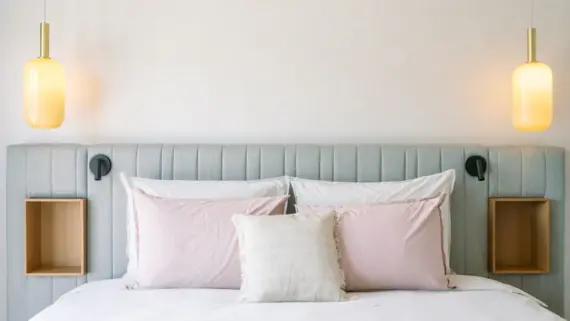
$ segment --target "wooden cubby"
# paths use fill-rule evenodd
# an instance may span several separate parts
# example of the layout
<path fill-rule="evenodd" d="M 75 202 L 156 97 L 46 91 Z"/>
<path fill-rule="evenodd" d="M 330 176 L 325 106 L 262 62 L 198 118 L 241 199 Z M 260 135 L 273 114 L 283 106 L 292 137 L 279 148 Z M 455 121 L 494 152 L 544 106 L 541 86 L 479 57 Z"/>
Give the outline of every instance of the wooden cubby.
<path fill-rule="evenodd" d="M 86 271 L 86 199 L 25 199 L 25 274 L 32 276 L 73 276 L 84 275 Z"/>
<path fill-rule="evenodd" d="M 542 198 L 490 198 L 489 203 L 489 215 L 488 219 L 489 227 L 489 271 L 496 274 L 545 274 L 550 272 L 550 200 Z"/>

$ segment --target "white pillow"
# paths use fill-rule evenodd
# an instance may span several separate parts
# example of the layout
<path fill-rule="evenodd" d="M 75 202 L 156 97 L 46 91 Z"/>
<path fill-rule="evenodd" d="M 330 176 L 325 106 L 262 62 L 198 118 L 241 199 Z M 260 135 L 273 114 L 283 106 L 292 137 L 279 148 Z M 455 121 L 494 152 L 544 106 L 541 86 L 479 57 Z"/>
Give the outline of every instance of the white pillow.
<path fill-rule="evenodd" d="M 323 206 L 356 205 L 408 201 L 435 197 L 440 194 L 446 194 L 440 209 L 442 214 L 444 249 L 448 271 L 450 273 L 451 229 L 451 220 L 450 197 L 454 187 L 455 179 L 455 170 L 448 170 L 441 173 L 405 181 L 380 182 L 376 183 L 334 182 L 292 178 L 291 182 L 297 206 Z"/>
<path fill-rule="evenodd" d="M 332 302 L 346 300 L 346 294 L 343 290 L 344 286 L 344 276 L 340 268 L 337 248 L 334 233 L 336 220 L 334 211 L 322 215 L 298 214 L 277 216 L 255 217 L 248 215 L 236 215 L 232 218 L 237 229 L 242 273 L 241 300 L 247 302 Z"/>
<path fill-rule="evenodd" d="M 262 197 L 270 197 L 287 195 L 289 190 L 288 177 L 281 177 L 261 180 L 249 181 L 197 181 L 163 180 L 147 179 L 143 178 L 129 177 L 123 173 L 120 173 L 120 178 L 126 192 L 127 198 L 127 255 L 129 259 L 127 270 L 127 275 L 131 276 L 135 275 L 137 268 L 136 224 L 133 206 L 133 189 L 139 189 L 151 196 L 179 199 L 201 199 L 205 200 L 238 199 Z"/>

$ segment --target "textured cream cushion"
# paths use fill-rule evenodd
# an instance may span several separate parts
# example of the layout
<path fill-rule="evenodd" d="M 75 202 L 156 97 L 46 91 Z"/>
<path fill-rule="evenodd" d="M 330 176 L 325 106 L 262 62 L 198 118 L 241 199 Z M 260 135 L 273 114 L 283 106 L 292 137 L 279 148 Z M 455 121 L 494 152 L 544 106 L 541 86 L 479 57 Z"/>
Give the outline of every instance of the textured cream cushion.
<path fill-rule="evenodd" d="M 249 302 L 292 302 L 297 301 L 312 302 L 343 301 L 347 296 L 342 289 L 344 285 L 344 277 L 339 265 L 339 261 L 334 233 L 335 229 L 335 213 L 331 212 L 321 215 L 305 215 L 301 214 L 278 216 L 257 217 L 242 215 L 235 215 L 233 219 L 237 229 L 240 251 L 240 257 L 242 272 L 242 301 Z"/>

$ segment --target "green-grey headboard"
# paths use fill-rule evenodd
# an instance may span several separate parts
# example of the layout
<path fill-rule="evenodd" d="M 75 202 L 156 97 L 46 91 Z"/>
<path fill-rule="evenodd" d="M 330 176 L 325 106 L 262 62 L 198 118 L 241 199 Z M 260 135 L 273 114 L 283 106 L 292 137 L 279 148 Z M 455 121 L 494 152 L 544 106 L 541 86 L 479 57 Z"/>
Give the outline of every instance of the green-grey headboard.
<path fill-rule="evenodd" d="M 538 147 L 426 146 L 330 145 L 143 145 L 127 144 L 123 145 L 24 145 L 10 146 L 8 150 L 7 195 L 7 212 L 8 302 L 1 302 L 0 307 L 7 305 L 8 321 L 24 321 L 51 303 L 64 293 L 86 282 L 121 277 L 126 268 L 126 206 L 125 195 L 117 174 L 122 171 L 131 175 L 160 179 L 203 180 L 245 180 L 287 175 L 316 179 L 340 181 L 384 181 L 403 180 L 436 173 L 448 169 L 456 169 L 457 179 L 452 199 L 452 268 L 458 273 L 489 277 L 517 286 L 545 301 L 553 311 L 562 314 L 564 302 L 564 218 L 565 154 L 562 148 Z M 88 274 L 83 277 L 26 277 L 24 273 L 24 201 L 25 197 L 87 197 L 89 202 L 88 213 Z M 551 199 L 551 273 L 547 275 L 527 276 L 498 276 L 487 273 L 487 199 L 500 196 L 524 196 L 545 197 Z M 113 160 L 113 171 L 100 181 L 95 181 L 88 169 L 88 160 L 96 154 L 105 154 Z M 479 181 L 465 173 L 464 164 L 467 157 L 476 154 L 484 157 L 490 162 L 486 181 Z"/>

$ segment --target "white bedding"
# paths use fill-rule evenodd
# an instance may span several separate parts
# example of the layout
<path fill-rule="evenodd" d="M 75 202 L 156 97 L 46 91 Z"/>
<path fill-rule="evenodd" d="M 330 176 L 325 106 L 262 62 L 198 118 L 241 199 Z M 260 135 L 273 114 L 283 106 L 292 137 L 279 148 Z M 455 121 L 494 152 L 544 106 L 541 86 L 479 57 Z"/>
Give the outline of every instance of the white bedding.
<path fill-rule="evenodd" d="M 175 321 L 179 320 L 206 321 L 367 321 L 387 320 L 392 321 L 422 321 L 426 320 L 447 321 L 503 321 L 507 320 L 530 321 L 563 320 L 540 305 L 544 304 L 529 295 L 510 286 L 479 277 L 455 276 L 453 281 L 459 290 L 439 292 L 392 291 L 354 294 L 350 301 L 338 303 L 272 303 L 252 304 L 238 303 L 239 291 L 235 290 L 126 290 L 125 280 L 111 280 L 95 282 L 84 285 L 65 295 L 51 306 L 30 320 L 34 321 Z"/>

